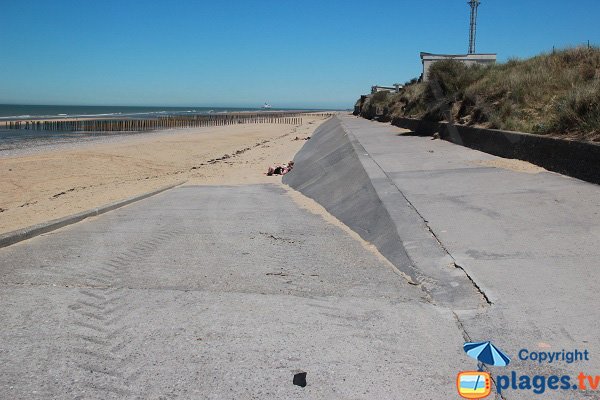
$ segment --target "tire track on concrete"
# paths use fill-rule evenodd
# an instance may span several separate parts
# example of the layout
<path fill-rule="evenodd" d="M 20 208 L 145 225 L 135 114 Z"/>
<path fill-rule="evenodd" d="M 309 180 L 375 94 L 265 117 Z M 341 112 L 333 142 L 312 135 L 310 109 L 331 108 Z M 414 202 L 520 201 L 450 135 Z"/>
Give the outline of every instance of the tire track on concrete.
<path fill-rule="evenodd" d="M 70 323 L 75 329 L 77 333 L 73 335 L 78 342 L 71 350 L 76 357 L 75 366 L 87 375 L 79 386 L 86 399 L 90 396 L 90 391 L 95 392 L 98 397 L 104 398 L 108 395 L 119 397 L 131 397 L 144 396 L 135 387 L 136 382 L 144 372 L 143 366 L 139 360 L 140 353 L 133 348 L 135 336 L 139 335 L 133 326 L 128 324 L 128 317 L 136 311 L 135 303 L 130 300 L 131 290 L 124 285 L 125 275 L 133 265 L 139 265 L 150 258 L 165 244 L 174 240 L 183 233 L 182 229 L 161 228 L 129 249 L 75 276 L 92 284 L 88 287 L 79 290 L 77 300 L 67 307 L 74 313 L 75 317 Z"/>

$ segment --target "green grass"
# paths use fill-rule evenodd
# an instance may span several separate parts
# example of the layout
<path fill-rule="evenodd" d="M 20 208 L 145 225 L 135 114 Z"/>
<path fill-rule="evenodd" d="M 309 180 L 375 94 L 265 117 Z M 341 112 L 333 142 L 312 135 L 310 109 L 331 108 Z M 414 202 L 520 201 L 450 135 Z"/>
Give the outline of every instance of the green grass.
<path fill-rule="evenodd" d="M 384 91 L 382 92 L 378 92 L 370 96 L 361 104 L 361 99 L 355 104 L 360 107 L 362 117 L 371 119 L 376 118 L 383 122 L 387 122 L 391 120 L 391 113 L 389 107 L 392 94 Z"/>
<path fill-rule="evenodd" d="M 412 117 L 438 121 L 444 120 L 462 124 L 517 131 L 588 141 L 600 141 L 600 47 L 578 47 L 544 54 L 525 60 L 514 59 L 502 64 L 468 67 L 459 62 L 450 60 L 436 63 L 430 69 L 430 82 L 408 84 L 399 94 L 375 95 L 365 102 L 385 109 L 390 120 L 396 117 Z"/>

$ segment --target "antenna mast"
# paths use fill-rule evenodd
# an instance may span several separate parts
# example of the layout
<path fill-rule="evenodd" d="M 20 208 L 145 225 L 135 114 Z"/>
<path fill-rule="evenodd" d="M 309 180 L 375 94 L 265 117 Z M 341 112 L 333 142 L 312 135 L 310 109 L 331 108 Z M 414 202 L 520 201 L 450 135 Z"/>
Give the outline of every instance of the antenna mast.
<path fill-rule="evenodd" d="M 480 0 L 471 0 L 466 4 L 469 4 L 471 8 L 470 23 L 469 49 L 469 54 L 474 54 L 476 51 L 476 30 L 477 18 L 478 8 L 480 4 Z"/>

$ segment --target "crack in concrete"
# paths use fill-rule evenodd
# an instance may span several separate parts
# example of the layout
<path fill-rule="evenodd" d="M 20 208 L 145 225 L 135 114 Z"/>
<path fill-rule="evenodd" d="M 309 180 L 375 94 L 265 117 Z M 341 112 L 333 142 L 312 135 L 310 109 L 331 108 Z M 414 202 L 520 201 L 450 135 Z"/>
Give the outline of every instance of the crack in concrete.
<path fill-rule="evenodd" d="M 463 340 L 465 340 L 465 342 L 471 342 L 472 340 L 470 336 L 464 327 L 463 323 L 462 322 L 456 312 L 452 311 L 452 313 L 455 319 L 457 325 L 463 337 Z"/>
<path fill-rule="evenodd" d="M 464 268 L 456 263 L 456 259 L 452 255 L 449 250 L 441 241 L 429 224 L 429 222 L 419 211 L 416 207 L 407 197 L 388 174 L 374 158 L 369 155 L 365 148 L 366 155 L 377 165 L 388 180 L 396 189 L 409 206 L 410 206 L 423 222 L 423 224 L 446 254 L 452 259 L 454 267 L 460 269 L 471 283 L 474 288 L 482 297 L 486 304 L 491 305 L 493 304 L 485 292 L 474 280 L 467 272 Z"/>
<path fill-rule="evenodd" d="M 461 333 L 465 342 L 473 342 L 465 327 L 460 318 L 456 313 L 457 312 L 452 311 L 453 316 L 454 316 L 457 327 Z M 490 376 L 493 383 L 494 387 L 496 387 L 496 399 L 500 398 L 502 400 L 508 400 L 504 395 L 497 392 L 497 385 L 496 381 L 489 368 L 484 364 L 482 364 L 484 371 L 490 373 Z"/>
<path fill-rule="evenodd" d="M 493 303 L 482 288 L 478 285 L 475 281 L 463 267 L 459 265 L 454 261 L 453 263 L 454 267 L 461 270 L 469 280 L 480 295 L 484 298 L 485 302 L 489 305 L 493 305 Z M 449 253 L 450 257 L 452 256 Z"/>

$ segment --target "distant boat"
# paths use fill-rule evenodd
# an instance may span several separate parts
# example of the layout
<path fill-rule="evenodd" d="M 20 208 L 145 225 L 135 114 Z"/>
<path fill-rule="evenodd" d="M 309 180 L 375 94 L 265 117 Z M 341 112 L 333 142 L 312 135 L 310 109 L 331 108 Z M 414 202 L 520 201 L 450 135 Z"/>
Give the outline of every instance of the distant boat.
<path fill-rule="evenodd" d="M 272 107 L 271 105 L 265 102 L 262 108 L 263 109 L 271 109 Z"/>

